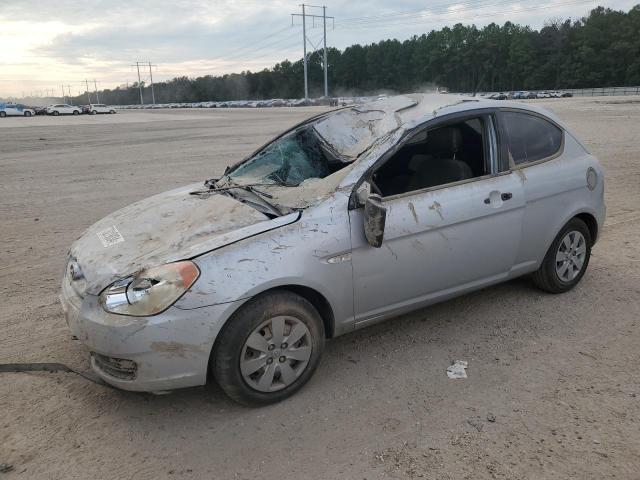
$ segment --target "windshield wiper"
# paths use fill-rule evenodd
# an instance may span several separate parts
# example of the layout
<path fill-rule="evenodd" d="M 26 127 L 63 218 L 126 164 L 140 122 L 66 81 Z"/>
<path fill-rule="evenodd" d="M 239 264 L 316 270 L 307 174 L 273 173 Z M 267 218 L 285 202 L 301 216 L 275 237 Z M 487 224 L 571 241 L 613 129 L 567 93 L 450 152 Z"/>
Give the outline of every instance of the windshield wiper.
<path fill-rule="evenodd" d="M 267 183 L 237 184 L 227 177 L 228 184 L 223 186 L 218 187 L 216 184 L 219 179 L 213 179 L 205 181 L 205 187 L 209 187 L 207 190 L 195 191 L 189 193 L 193 195 L 206 195 L 219 192 L 228 192 L 235 189 L 240 189 L 248 192 L 259 198 L 262 202 L 266 204 L 273 213 L 278 216 L 282 216 L 284 214 L 278 207 L 268 200 L 274 198 L 271 194 L 262 191 L 255 188 L 257 186 L 273 186 L 273 184 Z"/>

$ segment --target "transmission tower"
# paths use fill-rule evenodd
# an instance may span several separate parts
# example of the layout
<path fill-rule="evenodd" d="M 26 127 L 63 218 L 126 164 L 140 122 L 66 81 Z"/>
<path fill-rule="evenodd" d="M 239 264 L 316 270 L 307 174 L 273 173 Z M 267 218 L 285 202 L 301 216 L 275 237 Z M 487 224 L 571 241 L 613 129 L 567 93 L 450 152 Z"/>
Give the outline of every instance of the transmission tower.
<path fill-rule="evenodd" d="M 306 19 L 311 18 L 314 23 L 316 18 L 323 20 L 323 43 L 324 53 L 323 57 L 324 79 L 324 96 L 328 97 L 328 77 L 327 70 L 328 66 L 327 59 L 326 32 L 326 24 L 327 18 L 335 22 L 335 18 L 331 16 L 326 16 L 326 6 L 306 5 L 301 3 L 302 13 L 300 14 L 291 13 L 292 19 L 292 26 L 294 22 L 294 17 L 302 17 L 303 35 L 303 47 L 304 83 L 305 101 L 309 98 L 308 92 L 307 43 L 309 41 L 313 47 L 315 45 L 307 38 L 306 31 Z M 322 15 L 318 15 L 306 13 L 306 8 L 313 8 L 322 9 Z"/>
<path fill-rule="evenodd" d="M 140 65 L 148 64 L 150 76 L 150 82 L 152 97 L 152 102 L 155 106 L 155 97 L 153 84 L 152 67 L 156 67 L 158 65 L 154 65 L 150 62 L 142 62 L 136 61 L 136 64 L 130 66 L 136 66 L 137 70 L 138 78 L 138 82 L 140 94 L 140 99 L 141 105 L 144 105 L 143 94 L 143 88 L 141 83 L 140 70 Z"/>

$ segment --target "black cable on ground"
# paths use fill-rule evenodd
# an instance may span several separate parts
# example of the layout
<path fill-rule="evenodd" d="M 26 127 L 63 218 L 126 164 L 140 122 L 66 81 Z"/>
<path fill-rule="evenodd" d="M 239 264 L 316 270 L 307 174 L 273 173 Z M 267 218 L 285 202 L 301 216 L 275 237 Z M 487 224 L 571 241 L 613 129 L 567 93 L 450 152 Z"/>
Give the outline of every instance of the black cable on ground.
<path fill-rule="evenodd" d="M 5 373 L 14 372 L 12 373 L 29 372 L 42 371 L 54 373 L 59 372 L 73 373 L 85 379 L 100 385 L 112 388 L 109 384 L 105 382 L 93 372 L 82 372 L 61 363 L 15 363 L 13 364 L 0 364 L 0 373 Z"/>

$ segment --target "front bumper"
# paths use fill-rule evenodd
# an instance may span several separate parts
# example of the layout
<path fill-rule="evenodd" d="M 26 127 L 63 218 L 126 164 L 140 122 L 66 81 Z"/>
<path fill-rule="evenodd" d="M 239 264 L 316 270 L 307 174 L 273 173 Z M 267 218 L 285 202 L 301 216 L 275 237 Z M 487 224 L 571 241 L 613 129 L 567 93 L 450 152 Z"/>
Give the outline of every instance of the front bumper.
<path fill-rule="evenodd" d="M 65 278 L 60 299 L 67 323 L 73 335 L 88 347 L 91 353 L 91 369 L 106 382 L 121 389 L 136 391 L 163 391 L 206 384 L 210 354 L 215 338 L 226 320 L 242 301 L 233 302 L 188 310 L 172 307 L 161 314 L 149 317 L 132 317 L 107 313 L 101 308 L 96 295 L 79 296 Z"/>

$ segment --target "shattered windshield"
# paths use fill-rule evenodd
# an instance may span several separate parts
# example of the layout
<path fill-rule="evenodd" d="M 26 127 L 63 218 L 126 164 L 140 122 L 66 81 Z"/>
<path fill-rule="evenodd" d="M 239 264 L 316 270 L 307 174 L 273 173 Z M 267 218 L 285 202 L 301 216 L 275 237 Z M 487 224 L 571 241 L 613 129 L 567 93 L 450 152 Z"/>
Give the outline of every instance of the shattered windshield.
<path fill-rule="evenodd" d="M 297 186 L 306 180 L 316 178 L 324 178 L 345 165 L 334 157 L 323 147 L 318 137 L 311 127 L 305 127 L 289 133 L 271 143 L 248 160 L 231 171 L 225 176 L 237 183 L 267 183 L 290 187 Z"/>

